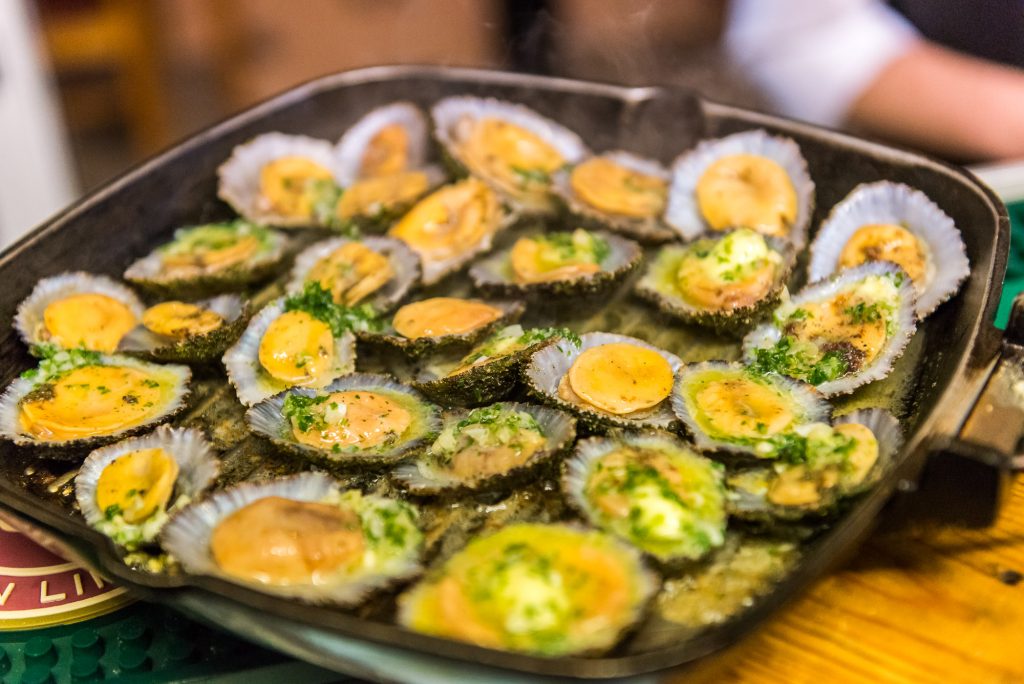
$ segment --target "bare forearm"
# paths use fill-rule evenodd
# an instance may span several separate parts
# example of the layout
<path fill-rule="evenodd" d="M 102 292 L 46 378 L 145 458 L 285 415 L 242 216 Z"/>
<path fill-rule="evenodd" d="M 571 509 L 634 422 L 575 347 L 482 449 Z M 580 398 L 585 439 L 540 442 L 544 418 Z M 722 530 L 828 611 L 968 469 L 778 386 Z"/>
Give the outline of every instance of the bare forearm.
<path fill-rule="evenodd" d="M 886 67 L 853 104 L 848 115 L 850 123 L 871 133 L 896 141 L 964 159 L 1000 159 L 1024 156 L 1024 72 L 959 54 L 923 41 Z"/>

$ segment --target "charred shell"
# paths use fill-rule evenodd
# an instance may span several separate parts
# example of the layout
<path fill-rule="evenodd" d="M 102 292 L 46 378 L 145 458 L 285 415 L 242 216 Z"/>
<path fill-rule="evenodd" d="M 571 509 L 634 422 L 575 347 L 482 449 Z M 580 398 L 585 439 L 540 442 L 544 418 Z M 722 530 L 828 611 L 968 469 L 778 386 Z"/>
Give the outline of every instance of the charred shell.
<path fill-rule="evenodd" d="M 636 286 L 635 293 L 662 311 L 686 323 L 713 329 L 720 333 L 732 334 L 741 333 L 766 316 L 779 303 L 791 270 L 792 259 L 784 245 L 770 238 L 766 240 L 752 231 L 741 229 L 719 237 L 711 236 L 683 245 L 668 245 L 661 248 Z M 739 243 L 747 249 L 734 249 L 735 243 Z"/>
<path fill-rule="evenodd" d="M 582 440 L 577 444 L 573 457 L 567 462 L 562 487 L 568 499 L 590 524 L 622 539 L 667 565 L 699 559 L 724 542 L 727 523 L 723 466 L 700 455 L 673 435 L 660 432 L 621 433 Z"/>
<path fill-rule="evenodd" d="M 240 291 L 266 280 L 276 273 L 285 258 L 289 245 L 288 239 L 280 232 L 246 221 L 237 221 L 186 227 L 176 230 L 173 239 L 132 264 L 124 273 L 124 279 L 162 299 L 198 299 L 225 292 Z"/>
<path fill-rule="evenodd" d="M 561 170 L 554 177 L 553 190 L 564 204 L 572 222 L 594 230 L 609 230 L 647 244 L 663 243 L 677 238 L 676 232 L 664 223 L 663 218 L 670 174 L 659 162 L 616 149 L 587 159 L 573 167 Z M 594 182 L 581 187 L 587 178 L 592 178 Z M 583 187 L 591 187 L 588 193 Z"/>
<path fill-rule="evenodd" d="M 442 430 L 436 440 L 412 462 L 402 464 L 392 472 L 392 480 L 412 494 L 422 496 L 448 495 L 502 488 L 513 483 L 527 481 L 541 468 L 551 463 L 569 448 L 575 437 L 575 419 L 561 411 L 530 404 L 507 402 L 472 410 L 457 410 L 446 412 Z"/>
<path fill-rule="evenodd" d="M 379 312 L 390 311 L 402 301 L 419 282 L 420 272 L 420 262 L 416 254 L 400 241 L 383 237 L 368 237 L 358 241 L 345 238 L 335 238 L 315 243 L 296 256 L 287 290 L 292 293 L 300 292 L 318 265 L 352 243 L 357 243 L 386 258 L 391 277 L 382 278 L 381 269 L 374 269 L 361 274 L 358 264 L 349 260 L 339 263 L 339 268 L 348 265 L 348 272 L 356 274 L 350 287 L 338 294 L 342 294 L 345 304 L 350 306 L 366 302 Z M 366 295 L 352 301 L 350 295 L 354 291 L 366 291 Z M 332 290 L 332 283 L 345 277 L 339 273 L 334 281 L 328 283 L 327 289 Z"/>
<path fill-rule="evenodd" d="M 970 268 L 962 238 L 952 219 L 922 192 L 901 184 L 883 181 L 860 185 L 835 207 L 821 226 L 811 246 L 811 256 L 808 268 L 808 278 L 812 281 L 824 279 L 849 264 L 854 265 L 873 259 L 894 261 L 908 272 L 913 282 L 917 298 L 915 307 L 918 318 L 922 319 L 954 294 L 969 275 Z M 852 241 L 856 236 L 866 241 L 860 248 Z M 876 231 L 874 239 L 866 231 Z"/>
<path fill-rule="evenodd" d="M 839 273 L 827 280 L 811 284 L 775 309 L 770 322 L 762 324 L 746 335 L 743 344 L 745 362 L 765 372 L 776 372 L 807 381 L 827 396 L 849 393 L 861 385 L 887 377 L 916 329 L 913 286 L 909 277 L 899 266 L 886 262 L 871 262 Z"/>
<path fill-rule="evenodd" d="M 369 598 L 371 594 L 405 581 L 419 573 L 423 538 L 418 526 L 418 511 L 411 504 L 374 495 L 364 495 L 356 490 L 341 491 L 332 478 L 318 473 L 305 473 L 300 475 L 259 484 L 247 483 L 217 493 L 202 502 L 188 506 L 173 517 L 161 534 L 161 544 L 190 574 L 215 577 L 265 593 L 293 598 L 304 603 L 355 606 Z M 292 502 L 318 504 L 335 507 L 358 521 L 362 553 L 334 571 L 319 570 L 311 581 L 277 582 L 270 578 L 260 581 L 235 574 L 223 568 L 213 552 L 212 545 L 218 527 L 233 516 L 253 505 L 276 498 Z M 288 526 L 287 519 L 274 522 Z"/>
<path fill-rule="evenodd" d="M 601 246 L 594 256 L 596 271 L 572 273 L 563 278 L 545 274 L 537 274 L 536 279 L 523 280 L 516 269 L 517 250 L 521 243 L 479 261 L 471 268 L 469 274 L 476 288 L 486 296 L 500 298 L 519 298 L 534 301 L 549 301 L 555 298 L 601 298 L 622 284 L 629 275 L 639 267 L 643 252 L 637 243 L 608 233 L 589 233 L 580 229 L 574 232 L 552 232 L 521 238 L 541 245 L 554 244 L 564 249 L 572 249 L 576 243 L 593 243 Z M 567 264 L 571 269 L 576 263 L 568 260 Z"/>
<path fill-rule="evenodd" d="M 301 459 L 339 468 L 355 465 L 386 466 L 410 458 L 428 446 L 440 430 L 441 422 L 438 407 L 430 403 L 414 389 L 395 382 L 387 376 L 357 373 L 339 379 L 320 390 L 295 388 L 259 403 L 247 411 L 246 419 L 252 431 L 271 440 L 277 447 Z M 379 411 L 381 422 L 396 407 L 408 413 L 409 422 L 400 433 L 391 432 L 383 441 L 364 445 L 361 438 L 350 445 L 329 439 L 300 441 L 296 431 L 325 435 L 347 421 L 346 414 L 338 410 L 333 395 L 344 392 L 356 400 L 383 397 L 389 403 Z"/>
<path fill-rule="evenodd" d="M 250 318 L 250 307 L 248 302 L 235 295 L 222 295 L 209 299 L 190 303 L 201 310 L 215 313 L 221 320 L 219 325 L 211 330 L 194 333 L 185 329 L 184 334 L 169 335 L 155 331 L 145 326 L 146 316 L 144 312 L 143 322 L 123 338 L 119 346 L 119 352 L 163 362 L 190 363 L 206 363 L 220 358 L 228 347 L 235 343 L 245 328 Z"/>
<path fill-rule="evenodd" d="M 703 141 L 694 149 L 680 156 L 674 163 L 665 220 L 685 240 L 691 240 L 709 231 L 745 227 L 756 227 L 733 224 L 714 228 L 709 224 L 698 198 L 698 186 L 709 168 L 727 158 L 740 156 L 764 160 L 781 169 L 791 185 L 794 195 L 795 212 L 792 222 L 788 221 L 779 235 L 799 251 L 806 244 L 809 227 L 814 205 L 814 184 L 808 173 L 807 165 L 796 142 L 786 137 L 769 135 L 765 130 L 751 130 L 712 140 Z"/>
<path fill-rule="evenodd" d="M 75 478 L 75 494 L 80 509 L 88 524 L 112 539 L 118 544 L 130 549 L 155 542 L 157 536 L 170 515 L 199 497 L 216 479 L 220 463 L 200 430 L 161 426 L 146 436 L 131 438 L 93 451 L 84 461 Z M 176 463 L 175 473 L 169 487 L 164 481 L 166 498 L 161 502 L 146 502 L 144 498 L 165 475 L 135 482 L 116 482 L 122 488 L 130 486 L 127 498 L 141 505 L 138 514 L 145 514 L 144 508 L 153 508 L 152 512 L 139 519 L 130 521 L 126 506 L 114 504 L 101 509 L 99 489 L 106 485 L 103 474 L 112 463 L 135 452 L 146 452 L 150 450 L 160 450 Z M 128 470 L 134 477 L 139 478 L 141 468 Z"/>
<path fill-rule="evenodd" d="M 543 348 L 532 354 L 524 372 L 524 380 L 530 393 L 542 402 L 567 411 L 576 416 L 586 429 L 593 432 L 603 432 L 610 428 L 633 429 L 653 428 L 670 429 L 677 427 L 677 420 L 670 407 L 671 377 L 684 365 L 679 357 L 636 338 L 603 332 L 594 332 L 581 335 L 579 346 L 565 340 Z M 581 356 L 591 350 L 609 345 L 625 345 L 653 352 L 664 360 L 669 374 L 669 387 L 664 393 L 664 398 L 651 407 L 625 414 L 618 414 L 603 410 L 577 396 L 572 396 L 573 401 L 565 398 L 566 392 L 562 391 L 571 370 Z M 651 381 L 651 377 L 637 377 L 629 379 L 633 386 Z"/>
<path fill-rule="evenodd" d="M 790 435 L 793 457 L 767 466 L 739 470 L 730 474 L 727 479 L 730 512 L 733 516 L 757 521 L 774 519 L 793 520 L 812 515 L 824 515 L 834 512 L 841 501 L 871 489 L 894 467 L 902 442 L 902 433 L 898 421 L 889 413 L 879 408 L 853 412 L 836 419 L 832 427 L 819 423 L 802 426 Z"/>

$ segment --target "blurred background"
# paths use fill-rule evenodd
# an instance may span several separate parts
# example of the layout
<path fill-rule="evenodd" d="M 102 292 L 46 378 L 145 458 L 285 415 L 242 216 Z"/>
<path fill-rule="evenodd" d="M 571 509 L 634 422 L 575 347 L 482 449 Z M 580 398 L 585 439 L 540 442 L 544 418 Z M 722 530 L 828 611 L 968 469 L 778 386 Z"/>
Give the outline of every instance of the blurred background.
<path fill-rule="evenodd" d="M 339 70 L 386 63 L 428 63 L 533 70 L 625 83 L 688 82 L 730 101 L 757 104 L 757 98 L 737 80 L 717 78 L 711 74 L 725 62 L 715 57 L 722 19 L 720 6 L 696 0 L 656 2 L 566 0 L 554 4 L 525 0 L 276 0 L 5 0 L 0 5 L 0 24 L 16 24 L 35 44 L 30 49 L 39 59 L 39 77 L 48 89 L 56 112 L 54 130 L 66 132 L 66 145 L 49 144 L 47 153 L 66 160 L 71 172 L 46 168 L 50 194 L 16 215 L 9 202 L 7 226 L 0 208 L 0 224 L 5 238 L 36 223 L 80 193 L 97 186 L 134 163 L 205 126 L 302 81 Z M 6 125 L 21 129 L 38 122 L 41 104 L 19 93 L 16 106 L 31 123 Z M 3 63 L 3 31 L 0 27 L 0 68 Z M 2 119 L 4 88 L 0 86 L 0 123 Z M 22 192 L 19 204 L 30 203 Z"/>
<path fill-rule="evenodd" d="M 1024 10 L 1016 0 L 976 0 L 968 4 L 925 0 L 642 0 L 156 0 L 3 0 L 0 4 L 0 242 L 5 244 L 78 196 L 166 146 L 234 112 L 310 78 L 345 69 L 388 63 L 429 63 L 523 70 L 629 84 L 684 84 L 718 100 L 782 113 L 834 126 L 844 126 L 961 160 L 1009 157 L 1024 151 L 1024 118 L 1016 114 L 1024 104 L 1024 72 L 992 66 L 979 77 L 978 64 L 949 58 L 956 53 L 915 49 L 925 39 L 1010 65 L 1024 63 Z M 891 62 L 900 66 L 886 88 L 871 90 L 866 86 L 891 71 Z M 931 88 L 922 94 L 912 87 L 923 83 Z"/>

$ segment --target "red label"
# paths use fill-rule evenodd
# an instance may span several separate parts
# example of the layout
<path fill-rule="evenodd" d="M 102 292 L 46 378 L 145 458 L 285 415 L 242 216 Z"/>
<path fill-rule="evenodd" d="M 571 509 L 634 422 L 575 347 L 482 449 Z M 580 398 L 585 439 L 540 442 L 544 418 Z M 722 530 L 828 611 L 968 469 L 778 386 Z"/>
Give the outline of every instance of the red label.
<path fill-rule="evenodd" d="M 48 624 L 55 624 L 62 621 L 60 616 L 73 612 L 104 612 L 97 605 L 120 597 L 124 591 L 91 572 L 63 559 L 0 521 L 0 626 L 9 621 L 34 624 L 44 621 Z"/>

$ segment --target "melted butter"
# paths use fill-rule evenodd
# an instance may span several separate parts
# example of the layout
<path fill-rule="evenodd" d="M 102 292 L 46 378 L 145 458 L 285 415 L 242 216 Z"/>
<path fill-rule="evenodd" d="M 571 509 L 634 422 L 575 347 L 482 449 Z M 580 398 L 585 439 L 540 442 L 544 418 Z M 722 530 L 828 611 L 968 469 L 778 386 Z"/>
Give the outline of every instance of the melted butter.
<path fill-rule="evenodd" d="M 304 311 L 293 311 L 282 314 L 269 325 L 260 342 L 258 356 L 260 364 L 268 374 L 280 381 L 299 386 L 316 384 L 332 367 L 335 350 L 333 336 L 329 326 Z"/>
<path fill-rule="evenodd" d="M 594 157 L 576 166 L 570 176 L 570 183 L 574 192 L 581 200 L 603 212 L 634 218 L 646 218 L 659 216 L 665 208 L 668 183 L 660 178 L 635 171 L 603 157 Z"/>
<path fill-rule="evenodd" d="M 355 305 L 377 291 L 391 280 L 395 275 L 395 270 L 387 256 L 377 252 L 358 242 L 348 242 L 327 256 L 319 260 L 308 272 L 305 280 L 319 282 L 321 286 L 331 292 L 335 302 L 347 305 Z"/>
<path fill-rule="evenodd" d="M 393 319 L 393 327 L 398 334 L 410 339 L 417 339 L 423 337 L 440 337 L 446 335 L 464 334 L 480 328 L 501 318 L 504 314 L 502 310 L 479 301 L 444 297 L 436 297 L 405 305 L 398 310 Z"/>
<path fill-rule="evenodd" d="M 735 437 L 756 438 L 766 437 L 783 432 L 791 426 L 796 418 L 789 398 L 775 389 L 743 377 L 727 377 L 706 382 L 694 392 L 693 399 L 696 409 L 695 416 L 708 426 L 708 433 Z"/>
<path fill-rule="evenodd" d="M 366 545 L 359 517 L 354 512 L 331 505 L 309 502 L 302 502 L 274 496 L 260 499 L 234 512 L 219 523 L 210 537 L 210 551 L 217 565 L 226 573 L 245 580 L 280 586 L 300 584 L 320 585 L 329 583 L 332 578 L 348 573 L 362 563 Z"/>
<path fill-rule="evenodd" d="M 518 125 L 494 117 L 488 117 L 465 123 L 470 129 L 463 142 L 462 148 L 464 164 L 475 174 L 490 179 L 507 191 L 518 195 L 540 193 L 546 193 L 552 174 L 564 165 L 565 160 L 557 150 L 536 134 Z"/>
<path fill-rule="evenodd" d="M 346 219 L 358 216 L 375 216 L 381 212 L 413 201 L 429 189 L 429 180 L 426 173 L 415 171 L 360 180 L 345 189 L 337 205 L 337 213 L 340 218 Z"/>
<path fill-rule="evenodd" d="M 894 263 L 902 267 L 920 290 L 927 282 L 927 273 L 930 260 L 927 245 L 912 232 L 900 226 L 891 224 L 869 224 L 861 227 L 852 235 L 842 250 L 837 264 L 837 268 L 851 268 L 870 261 L 886 261 Z"/>
<path fill-rule="evenodd" d="M 428 261 L 436 261 L 473 250 L 498 228 L 501 219 L 499 198 L 483 183 L 475 179 L 469 179 L 441 188 L 419 202 L 389 231 L 389 235 L 403 241 Z"/>
<path fill-rule="evenodd" d="M 735 227 L 746 227 L 766 235 L 785 237 L 797 218 L 797 196 L 791 180 L 785 170 L 774 161 L 765 157 L 747 154 L 724 156 L 710 164 L 698 181 L 696 188 L 697 201 L 702 215 L 712 229 L 723 230 Z"/>
<path fill-rule="evenodd" d="M 371 138 L 365 149 L 361 160 L 359 174 L 361 178 L 372 178 L 392 175 L 405 171 L 409 164 L 410 140 L 408 132 L 400 123 L 394 123 L 383 127 Z"/>
<path fill-rule="evenodd" d="M 293 426 L 293 433 L 297 441 L 319 449 L 331 450 L 334 446 L 368 448 L 377 446 L 387 441 L 400 438 L 412 423 L 412 414 L 397 402 L 383 394 L 359 390 L 332 393 L 327 401 L 314 407 L 323 424 L 305 432 Z"/>
<path fill-rule="evenodd" d="M 815 341 L 823 345 L 834 344 L 848 344 L 856 351 L 858 356 L 858 368 L 875 359 L 885 344 L 887 337 L 886 319 L 882 316 L 874 320 L 855 320 L 846 310 L 864 300 L 853 293 L 844 292 L 825 302 L 809 302 L 800 306 L 808 313 L 807 318 L 791 323 L 790 333 L 801 339 Z"/>
<path fill-rule="evenodd" d="M 601 270 L 600 265 L 590 260 L 587 255 L 571 256 L 567 258 L 558 254 L 558 249 L 545 241 L 528 238 L 519 238 L 510 252 L 510 261 L 515 281 L 519 283 L 536 283 L 571 279 L 599 272 Z"/>
<path fill-rule="evenodd" d="M 573 392 L 587 403 L 601 410 L 617 415 L 624 415 L 655 406 L 667 398 L 673 386 L 673 373 L 668 361 L 657 352 L 636 345 L 625 343 L 612 343 L 591 348 L 585 351 L 574 361 L 567 374 L 567 381 Z"/>
<path fill-rule="evenodd" d="M 114 366 L 86 366 L 71 371 L 52 384 L 52 391 L 32 400 L 30 395 L 22 402 L 19 418 L 23 432 L 41 441 L 58 441 L 113 434 L 146 423 L 166 408 L 162 384 L 145 371 L 133 368 Z"/>
<path fill-rule="evenodd" d="M 284 216 L 295 217 L 308 217 L 312 215 L 316 198 L 312 188 L 317 181 L 333 181 L 333 176 L 330 170 L 306 158 L 297 156 L 286 156 L 274 160 L 265 165 L 260 171 L 259 186 L 260 198 L 267 209 Z"/>
<path fill-rule="evenodd" d="M 150 308 L 143 313 L 142 322 L 146 328 L 157 334 L 180 339 L 192 336 L 207 334 L 223 326 L 225 321 L 218 313 L 195 305 L 178 301 L 162 302 Z"/>
<path fill-rule="evenodd" d="M 568 644 L 586 643 L 596 634 L 616 629 L 631 608 L 635 581 L 628 573 L 628 567 L 613 551 L 583 540 L 555 533 L 514 543 L 515 535 L 504 535 L 500 545 L 476 545 L 457 558 L 447 575 L 426 590 L 413 618 L 414 628 L 486 646 L 516 650 L 545 651 L 544 635 L 559 632 Z M 525 549 L 526 558 L 510 564 L 505 554 L 508 548 Z"/>
<path fill-rule="evenodd" d="M 126 523 L 138 524 L 159 511 L 165 510 L 172 494 L 179 470 L 178 462 L 163 448 L 152 448 L 133 451 L 119 456 L 106 466 L 99 476 L 96 488 L 96 505 L 102 513 L 112 509 L 120 512 Z"/>
<path fill-rule="evenodd" d="M 137 320 L 130 307 L 121 301 L 103 294 L 88 293 L 71 295 L 54 301 L 47 305 L 43 313 L 43 323 L 46 333 L 44 337 L 65 348 L 81 347 L 90 350 L 110 353 L 115 351 L 123 336 L 136 326 Z"/>

